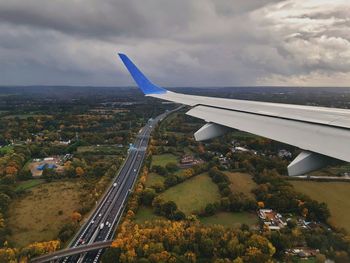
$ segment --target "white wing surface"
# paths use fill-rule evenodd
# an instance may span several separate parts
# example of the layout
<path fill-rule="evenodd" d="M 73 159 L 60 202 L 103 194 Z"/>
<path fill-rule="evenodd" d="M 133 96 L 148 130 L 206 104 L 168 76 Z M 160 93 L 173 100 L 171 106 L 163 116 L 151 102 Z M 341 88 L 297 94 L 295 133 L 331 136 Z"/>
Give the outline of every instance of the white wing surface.
<path fill-rule="evenodd" d="M 330 108 L 250 101 L 210 97 L 189 95 L 172 92 L 157 86 L 147 79 L 142 73 L 125 54 L 118 54 L 138 86 L 145 95 L 161 99 L 191 106 L 187 114 L 204 120 L 209 123 L 195 133 L 195 139 L 200 140 L 206 140 L 222 134 L 230 128 L 237 129 L 265 137 L 301 148 L 303 152 L 288 166 L 289 175 L 300 175 L 327 165 L 332 158 L 350 162 L 350 110 Z"/>

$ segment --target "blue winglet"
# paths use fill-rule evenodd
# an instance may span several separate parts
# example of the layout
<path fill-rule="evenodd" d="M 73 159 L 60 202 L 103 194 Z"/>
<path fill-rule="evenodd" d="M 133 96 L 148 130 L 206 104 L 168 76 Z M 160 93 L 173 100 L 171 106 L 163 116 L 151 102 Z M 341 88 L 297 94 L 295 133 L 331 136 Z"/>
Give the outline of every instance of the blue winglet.
<path fill-rule="evenodd" d="M 119 56 L 128 70 L 131 75 L 138 86 L 142 91 L 145 95 L 152 94 L 160 94 L 168 92 L 166 91 L 168 90 L 162 88 L 155 85 L 149 80 L 147 78 L 136 66 L 125 54 L 118 53 Z"/>

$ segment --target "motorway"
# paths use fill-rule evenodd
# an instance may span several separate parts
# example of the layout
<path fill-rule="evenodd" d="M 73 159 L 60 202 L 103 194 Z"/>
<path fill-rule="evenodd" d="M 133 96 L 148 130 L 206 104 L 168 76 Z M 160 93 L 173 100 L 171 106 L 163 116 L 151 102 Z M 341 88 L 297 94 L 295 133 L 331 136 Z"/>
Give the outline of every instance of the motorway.
<path fill-rule="evenodd" d="M 128 155 L 119 173 L 112 182 L 110 186 L 101 199 L 94 211 L 86 222 L 75 236 L 66 250 L 67 254 L 62 253 L 58 256 L 54 253 L 52 257 L 46 257 L 44 261 L 36 261 L 39 262 L 44 262 L 61 259 L 57 262 L 66 263 L 77 262 L 94 263 L 98 262 L 103 251 L 103 249 L 82 253 L 82 251 L 78 250 L 80 254 L 70 256 L 69 249 L 75 249 L 80 246 L 91 247 L 94 242 L 98 244 L 112 239 L 116 230 L 117 226 L 125 208 L 129 196 L 137 179 L 140 170 L 145 157 L 150 135 L 154 127 L 169 114 L 179 109 L 181 107 L 166 112 L 153 119 L 150 119 L 147 123 L 139 132 L 133 146 L 130 147 Z"/>

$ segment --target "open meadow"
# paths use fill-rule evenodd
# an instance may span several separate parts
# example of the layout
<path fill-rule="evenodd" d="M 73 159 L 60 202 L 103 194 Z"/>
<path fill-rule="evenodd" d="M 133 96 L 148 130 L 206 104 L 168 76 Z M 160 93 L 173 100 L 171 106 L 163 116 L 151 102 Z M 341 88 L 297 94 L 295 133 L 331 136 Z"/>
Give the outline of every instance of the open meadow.
<path fill-rule="evenodd" d="M 151 187 L 157 184 L 159 184 L 163 185 L 164 181 L 165 181 L 165 177 L 153 172 L 152 172 L 148 174 L 147 177 L 146 183 L 146 187 Z"/>
<path fill-rule="evenodd" d="M 27 185 L 23 185 L 22 188 L 26 189 L 30 188 L 23 196 L 14 201 L 9 210 L 9 227 L 11 231 L 9 242 L 14 243 L 18 247 L 22 247 L 36 241 L 47 241 L 56 238 L 59 231 L 64 224 L 71 222 L 71 216 L 72 212 L 77 211 L 80 207 L 80 196 L 82 189 L 77 181 L 66 181 L 46 183 L 34 185 L 34 182 L 41 182 L 38 180 L 36 181 L 31 181 Z"/>
<path fill-rule="evenodd" d="M 233 192 L 241 192 L 245 194 L 250 197 L 254 198 L 254 196 L 251 191 L 257 186 L 255 182 L 253 180 L 251 175 L 246 173 L 234 172 L 225 172 L 225 173 L 228 177 L 230 181 L 231 182 L 230 187 Z"/>
<path fill-rule="evenodd" d="M 257 215 L 253 213 L 243 212 L 236 212 L 234 213 L 230 212 L 220 212 L 213 215 L 214 216 L 204 217 L 200 218 L 200 221 L 205 225 L 213 225 L 217 224 L 222 225 L 226 227 L 231 227 L 235 228 L 240 227 L 243 223 L 248 225 L 250 226 L 254 226 L 258 224 L 258 219 Z"/>
<path fill-rule="evenodd" d="M 142 224 L 146 222 L 146 221 L 150 221 L 160 219 L 164 219 L 166 218 L 157 215 L 153 213 L 153 209 L 149 207 L 141 206 L 138 209 L 137 213 L 136 213 L 134 221 L 138 224 Z"/>
<path fill-rule="evenodd" d="M 157 165 L 165 167 L 166 164 L 173 162 L 173 163 L 177 163 L 178 161 L 177 157 L 175 155 L 171 154 L 163 154 L 159 155 L 153 155 L 152 158 L 152 165 Z"/>
<path fill-rule="evenodd" d="M 187 180 L 179 184 L 168 189 L 159 196 L 166 201 L 174 201 L 177 205 L 179 209 L 183 212 L 188 215 L 195 211 L 199 211 L 205 208 L 208 203 L 212 203 L 220 200 L 220 196 L 218 188 L 212 181 L 207 173 L 203 173 Z"/>

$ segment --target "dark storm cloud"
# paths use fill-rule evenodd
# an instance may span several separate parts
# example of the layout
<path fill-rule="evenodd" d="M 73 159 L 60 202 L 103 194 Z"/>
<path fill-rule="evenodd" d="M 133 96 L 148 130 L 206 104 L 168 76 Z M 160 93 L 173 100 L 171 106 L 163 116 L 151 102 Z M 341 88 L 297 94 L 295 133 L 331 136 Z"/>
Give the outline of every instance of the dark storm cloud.
<path fill-rule="evenodd" d="M 159 84 L 172 86 L 183 85 L 211 86 L 216 85 L 267 85 L 271 84 L 286 85 L 328 85 L 337 80 L 336 85 L 348 85 L 350 78 L 349 5 L 346 0 L 288 0 L 284 1 L 262 0 L 247 1 L 243 0 L 160 1 L 154 0 L 137 1 L 87 0 L 57 1 L 31 0 L 0 0 L 0 84 L 55 84 L 100 85 L 127 85 L 132 83 L 116 56 L 117 50 L 129 54 L 152 79 Z"/>

